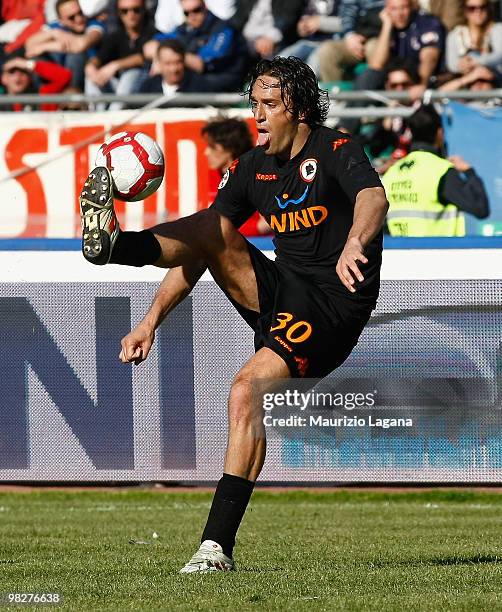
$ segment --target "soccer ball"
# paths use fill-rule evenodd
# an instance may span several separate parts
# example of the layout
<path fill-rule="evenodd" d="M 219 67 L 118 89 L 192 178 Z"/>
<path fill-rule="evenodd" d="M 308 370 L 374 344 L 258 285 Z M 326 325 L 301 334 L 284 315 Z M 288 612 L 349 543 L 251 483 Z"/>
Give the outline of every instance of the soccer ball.
<path fill-rule="evenodd" d="M 110 170 L 114 184 L 114 196 L 118 199 L 128 201 L 136 201 L 144 199 L 156 191 L 162 182 L 164 171 L 164 156 L 159 146 L 152 138 L 141 132 L 124 131 L 114 135 L 101 145 L 98 151 L 95 162 L 95 166 L 106 166 Z"/>

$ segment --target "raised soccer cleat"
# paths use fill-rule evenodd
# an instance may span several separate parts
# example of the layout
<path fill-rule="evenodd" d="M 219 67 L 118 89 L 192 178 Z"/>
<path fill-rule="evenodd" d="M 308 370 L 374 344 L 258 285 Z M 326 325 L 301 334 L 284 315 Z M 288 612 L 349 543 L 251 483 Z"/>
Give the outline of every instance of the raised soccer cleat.
<path fill-rule="evenodd" d="M 109 262 L 112 250 L 120 230 L 113 205 L 113 186 L 111 174 L 107 168 L 99 166 L 93 169 L 85 182 L 79 198 L 82 229 L 82 252 L 86 260 L 97 265 L 103 265 Z"/>
<path fill-rule="evenodd" d="M 217 571 L 230 571 L 235 570 L 235 564 L 233 560 L 225 555 L 220 545 L 211 540 L 205 540 L 200 546 L 198 550 L 190 560 L 180 571 L 180 573 L 208 572 Z"/>

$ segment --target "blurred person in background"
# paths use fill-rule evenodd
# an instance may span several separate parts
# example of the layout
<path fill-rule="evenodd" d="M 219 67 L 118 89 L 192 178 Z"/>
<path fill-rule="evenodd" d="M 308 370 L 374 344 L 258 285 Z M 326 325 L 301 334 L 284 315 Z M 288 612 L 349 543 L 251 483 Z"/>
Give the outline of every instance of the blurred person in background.
<path fill-rule="evenodd" d="M 208 10 L 203 0 L 182 0 L 181 2 L 186 21 L 171 32 L 158 34 L 144 46 L 145 57 L 150 60 L 154 59 L 156 48 L 161 40 L 176 39 L 182 44 L 185 50 L 185 67 L 201 75 L 206 82 L 208 91 L 218 92 L 225 91 L 233 91 L 240 88 L 247 68 L 247 56 L 243 38 L 232 26 L 218 18 Z"/>
<path fill-rule="evenodd" d="M 185 67 L 185 52 L 181 43 L 174 39 L 162 40 L 157 48 L 155 60 L 159 72 L 145 80 L 140 88 L 140 93 L 154 93 L 166 95 L 173 95 L 177 93 L 203 92 L 207 92 L 207 82 L 197 73 Z"/>
<path fill-rule="evenodd" d="M 32 94 L 57 94 L 62 92 L 70 83 L 72 75 L 70 70 L 51 62 L 30 60 L 20 57 L 15 57 L 5 62 L 2 67 L 1 82 L 5 93 L 9 95 Z M 24 105 L 16 103 L 9 107 L 2 107 L 2 110 L 13 111 L 33 111 L 35 107 L 43 111 L 51 111 L 59 109 L 56 104 Z M 37 86 L 35 79 L 41 82 L 41 86 Z"/>
<path fill-rule="evenodd" d="M 455 74 L 466 75 L 478 66 L 484 66 L 502 74 L 502 23 L 493 21 L 489 0 L 464 0 L 464 24 L 458 26 L 448 34 L 446 46 L 446 67 L 450 72 Z"/>
<path fill-rule="evenodd" d="M 58 20 L 48 24 L 41 30 L 29 38 L 26 43 L 26 57 L 31 58 L 42 56 L 47 56 L 53 61 L 70 69 L 73 73 L 71 85 L 83 91 L 84 87 L 84 69 L 87 59 L 95 55 L 97 47 L 100 43 L 105 32 L 105 27 L 102 23 L 94 19 L 89 20 L 85 17 L 77 0 L 57 0 L 56 6 Z"/>
<path fill-rule="evenodd" d="M 155 29 L 146 12 L 144 0 L 118 0 L 117 7 L 120 23 L 118 29 L 105 37 L 95 56 L 89 59 L 85 68 L 86 81 L 85 86 L 85 92 L 89 95 L 96 95 L 107 92 L 112 92 L 118 95 L 128 95 L 137 92 L 147 75 L 142 49 L 144 44 L 154 36 Z M 110 110 L 119 110 L 126 105 L 122 102 L 118 101 L 110 104 Z"/>
<path fill-rule="evenodd" d="M 424 237 L 429 236 L 465 236 L 465 223 L 464 212 L 471 214 L 478 218 L 486 218 L 489 213 L 488 198 L 482 180 L 467 161 L 455 155 L 445 159 L 445 144 L 441 118 L 432 105 L 420 107 L 407 121 L 412 135 L 411 153 L 394 164 L 383 176 L 383 182 L 389 203 L 387 222 L 389 233 L 394 236 Z"/>
<path fill-rule="evenodd" d="M 384 9 L 380 13 L 382 26 L 372 54 L 368 62 L 370 69 L 361 76 L 360 86 L 366 89 L 380 89 L 383 84 L 384 76 L 383 70 L 390 57 L 399 57 L 409 60 L 414 64 L 419 75 L 423 90 L 429 85 L 431 78 L 440 71 L 444 48 L 445 30 L 439 19 L 431 15 L 416 11 L 412 0 L 386 0 Z"/>
<path fill-rule="evenodd" d="M 343 39 L 323 42 L 319 50 L 319 66 L 321 81 L 336 81 L 348 78 L 348 73 L 358 64 L 366 61 L 373 47 L 381 25 L 379 14 L 384 5 L 384 0 L 341 0 L 340 11 L 341 24 Z"/>
<path fill-rule="evenodd" d="M 448 32 L 458 25 L 463 24 L 463 0 L 418 0 L 418 9 L 426 13 L 429 13 L 437 17 L 445 27 Z"/>
<path fill-rule="evenodd" d="M 357 137 L 370 155 L 378 172 L 383 173 L 397 160 L 408 154 L 411 142 L 411 133 L 403 117 L 397 116 L 388 116 L 364 126 L 361 132 Z M 385 91 L 392 92 L 406 92 L 410 95 L 410 99 L 401 101 L 389 100 L 387 104 L 388 108 L 394 108 L 416 104 L 422 93 L 422 89 L 417 87 L 420 81 L 418 74 L 413 64 L 406 60 L 399 58 L 391 58 L 385 68 Z"/>
<path fill-rule="evenodd" d="M 294 56 L 299 58 L 308 63 L 318 77 L 320 73 L 320 67 L 318 50 L 322 42 L 331 39 L 335 35 L 341 32 L 341 19 L 339 16 L 339 0 L 308 0 L 305 8 L 305 12 L 298 22 L 297 27 L 298 41 L 280 51 L 278 55 L 284 57 Z"/>
<path fill-rule="evenodd" d="M 236 0 L 236 12 L 230 21 L 235 28 L 243 33 L 250 55 L 254 60 L 262 58 L 271 58 L 278 54 L 280 50 L 290 45 L 297 40 L 297 25 L 304 11 L 304 0 Z"/>
<path fill-rule="evenodd" d="M 209 198 L 209 203 L 213 202 L 216 196 L 219 185 L 225 173 L 236 159 L 254 147 L 253 140 L 248 125 L 244 120 L 219 116 L 209 121 L 200 131 L 206 142 L 205 152 L 209 168 L 214 172 L 210 175 Z M 257 236 L 271 234 L 270 227 L 263 217 L 257 211 L 238 229 L 244 236 Z"/>
<path fill-rule="evenodd" d="M 155 26 L 159 32 L 169 32 L 173 30 L 184 22 L 184 17 L 182 5 L 180 0 L 158 0 L 155 12 Z M 221 20 L 226 21 L 230 19 L 235 13 L 235 0 L 206 0 L 207 9 Z"/>
<path fill-rule="evenodd" d="M 44 23 L 44 0 L 3 0 L 0 4 L 0 18 L 1 22 L 0 29 L 0 58 L 4 59 L 15 51 L 23 46 L 27 39 L 41 28 Z"/>
<path fill-rule="evenodd" d="M 489 91 L 502 86 L 500 74 L 495 72 L 484 66 L 477 66 L 466 74 L 453 79 L 441 86 L 440 90 L 445 92 L 462 90 L 479 91 Z M 483 101 L 480 100 L 468 102 L 473 106 L 482 106 L 500 104 L 500 99 L 492 99 Z"/>

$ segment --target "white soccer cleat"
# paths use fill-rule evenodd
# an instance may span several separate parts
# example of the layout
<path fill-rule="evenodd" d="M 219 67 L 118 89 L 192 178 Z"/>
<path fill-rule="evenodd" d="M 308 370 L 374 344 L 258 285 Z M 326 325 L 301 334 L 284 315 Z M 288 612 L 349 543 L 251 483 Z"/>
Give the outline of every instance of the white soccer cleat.
<path fill-rule="evenodd" d="M 221 546 L 212 540 L 205 540 L 197 551 L 190 560 L 180 571 L 180 573 L 208 572 L 217 571 L 228 571 L 235 570 L 235 562 L 224 554 Z"/>
<path fill-rule="evenodd" d="M 86 260 L 97 265 L 104 265 L 109 261 L 113 247 L 120 231 L 118 222 L 113 205 L 113 186 L 111 174 L 106 167 L 96 167 L 90 174 L 86 180 L 79 198 L 82 229 L 82 251 Z"/>

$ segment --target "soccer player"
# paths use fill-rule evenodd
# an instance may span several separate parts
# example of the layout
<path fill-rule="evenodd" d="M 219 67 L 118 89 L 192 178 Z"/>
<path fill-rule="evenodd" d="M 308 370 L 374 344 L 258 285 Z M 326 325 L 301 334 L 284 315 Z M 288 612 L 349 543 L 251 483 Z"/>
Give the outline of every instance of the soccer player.
<path fill-rule="evenodd" d="M 253 380 L 325 376 L 349 356 L 375 305 L 379 289 L 383 223 L 388 205 L 381 183 L 360 146 L 344 134 L 322 126 L 330 106 L 326 93 L 319 89 L 313 70 L 295 57 L 260 61 L 250 74 L 249 96 L 259 135 L 258 146 L 235 161 L 223 176 L 217 197 L 211 207 L 187 217 L 140 232 L 120 232 L 113 208 L 111 177 L 106 167 L 92 170 L 80 197 L 83 226 L 83 252 L 86 259 L 96 264 L 115 263 L 137 266 L 150 265 L 170 268 L 143 320 L 122 340 L 121 361 L 139 363 L 148 357 L 156 329 L 173 308 L 187 296 L 206 268 L 255 333 L 255 355 L 240 369 L 231 386 L 228 404 L 229 433 L 223 475 L 217 486 L 199 549 L 183 569 L 183 573 L 234 569 L 233 550 L 237 531 L 265 459 L 265 436 L 262 410 L 251 400 Z M 275 233 L 276 261 L 271 261 L 236 230 L 255 210 L 261 212 Z"/>

